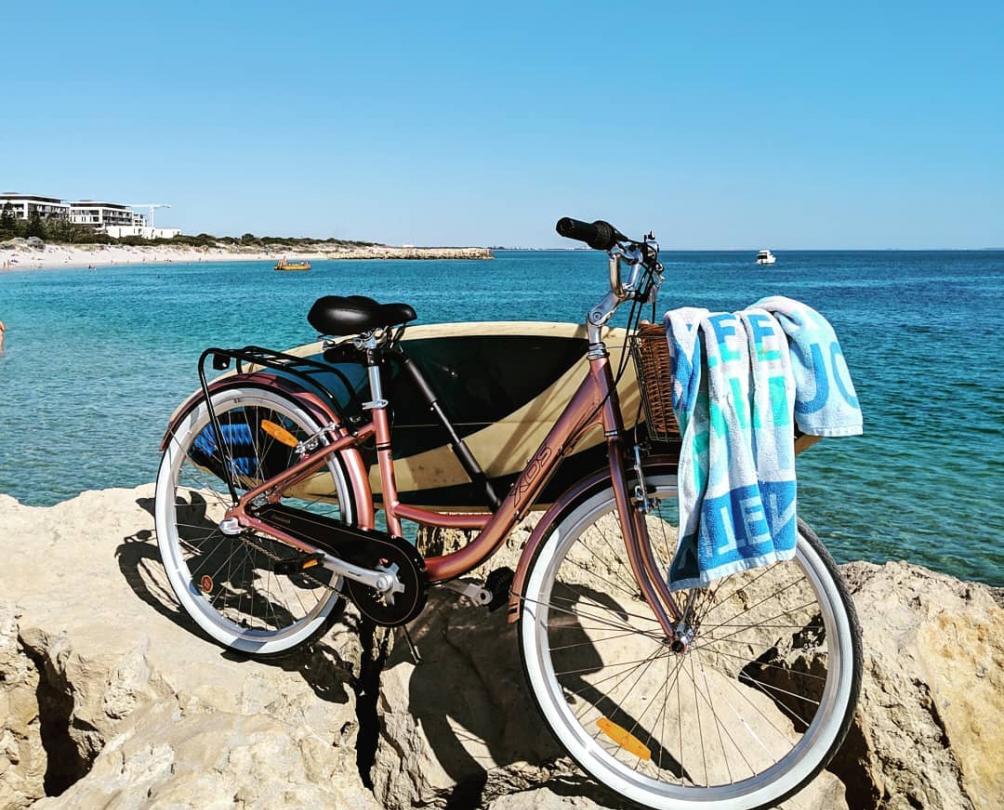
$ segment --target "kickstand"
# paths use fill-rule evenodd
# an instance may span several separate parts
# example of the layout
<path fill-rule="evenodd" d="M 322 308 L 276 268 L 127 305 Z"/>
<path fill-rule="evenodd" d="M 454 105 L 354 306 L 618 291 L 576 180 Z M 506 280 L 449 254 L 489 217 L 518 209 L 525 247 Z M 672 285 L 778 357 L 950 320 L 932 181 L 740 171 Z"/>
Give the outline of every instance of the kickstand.
<path fill-rule="evenodd" d="M 409 649 L 415 664 L 417 665 L 422 663 L 422 659 L 406 625 L 401 627 L 405 638 L 409 647 Z"/>

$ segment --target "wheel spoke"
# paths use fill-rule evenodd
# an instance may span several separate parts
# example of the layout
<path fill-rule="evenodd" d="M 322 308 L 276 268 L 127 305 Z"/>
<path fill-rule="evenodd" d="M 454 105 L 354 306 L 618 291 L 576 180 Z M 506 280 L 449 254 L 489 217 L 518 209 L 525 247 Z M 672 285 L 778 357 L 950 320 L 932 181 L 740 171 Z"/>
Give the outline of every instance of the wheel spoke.
<path fill-rule="evenodd" d="M 582 617 L 609 627 L 613 629 L 624 630 L 630 630 L 637 634 L 647 636 L 661 642 L 662 636 L 651 632 L 638 630 L 625 623 L 612 621 L 605 618 L 582 612 L 578 612 L 549 603 L 536 601 L 524 596 L 519 598 L 520 601 L 527 602 L 546 607 L 557 612 L 575 617 Z"/>
<path fill-rule="evenodd" d="M 705 646 L 732 638 L 746 631 L 741 629 L 727 634 L 723 636 L 711 637 L 705 640 Z M 794 613 L 807 607 L 816 602 L 807 602 L 795 608 L 790 609 L 777 614 L 764 621 L 769 622 L 782 616 Z M 800 625 L 801 629 L 809 625 L 808 621 L 805 625 Z"/>

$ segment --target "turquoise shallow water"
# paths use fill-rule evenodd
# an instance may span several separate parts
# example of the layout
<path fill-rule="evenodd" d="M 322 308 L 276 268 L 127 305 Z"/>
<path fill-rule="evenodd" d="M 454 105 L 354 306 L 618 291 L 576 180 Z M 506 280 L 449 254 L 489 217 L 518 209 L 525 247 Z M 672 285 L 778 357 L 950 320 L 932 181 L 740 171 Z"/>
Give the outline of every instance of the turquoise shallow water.
<path fill-rule="evenodd" d="M 0 319 L 8 324 L 7 352 L 0 359 L 0 491 L 29 504 L 50 504 L 90 489 L 151 482 L 158 464 L 157 445 L 169 413 L 197 384 L 195 361 L 206 344 L 293 346 L 315 338 L 303 316 L 318 295 L 358 293 L 413 303 L 422 322 L 509 319 L 578 321 L 604 290 L 604 258 L 590 252 L 501 252 L 493 262 L 318 262 L 309 274 L 276 274 L 267 263 L 172 265 L 0 273 Z M 776 266 L 757 269 L 750 253 L 667 253 L 661 308 L 689 304 L 733 310 L 771 292 L 796 297 L 819 309 L 834 323 L 852 371 L 867 423 L 864 437 L 826 440 L 800 458 L 800 514 L 815 526 L 839 560 L 906 558 L 959 576 L 1004 585 L 1004 503 L 1001 467 L 1004 451 L 1004 252 L 779 252 Z"/>

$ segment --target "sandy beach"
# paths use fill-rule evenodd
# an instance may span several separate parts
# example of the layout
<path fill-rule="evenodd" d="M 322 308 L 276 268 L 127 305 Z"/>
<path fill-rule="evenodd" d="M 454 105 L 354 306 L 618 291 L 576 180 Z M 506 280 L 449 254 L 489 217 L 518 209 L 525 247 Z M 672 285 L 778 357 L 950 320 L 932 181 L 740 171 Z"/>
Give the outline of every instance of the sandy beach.
<path fill-rule="evenodd" d="M 282 256 L 319 260 L 346 259 L 492 259 L 491 249 L 474 247 L 444 247 L 324 245 L 311 245 L 309 250 L 277 245 L 267 249 L 238 246 L 199 247 L 184 245 L 133 246 L 92 244 L 68 245 L 47 244 L 40 248 L 27 246 L 22 240 L 0 243 L 0 271 L 11 270 L 47 269 L 152 263 L 179 263 L 245 261 L 275 261 Z"/>

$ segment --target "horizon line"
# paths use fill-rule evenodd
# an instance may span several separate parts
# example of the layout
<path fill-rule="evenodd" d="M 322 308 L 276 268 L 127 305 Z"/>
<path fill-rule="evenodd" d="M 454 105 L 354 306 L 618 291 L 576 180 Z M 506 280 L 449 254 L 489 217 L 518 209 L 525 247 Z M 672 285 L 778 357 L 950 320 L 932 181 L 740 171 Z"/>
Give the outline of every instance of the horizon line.
<path fill-rule="evenodd" d="M 770 248 L 772 253 L 785 252 L 1004 252 L 1004 246 L 996 247 L 856 247 L 849 248 L 843 247 L 808 248 L 794 247 Z M 521 246 L 503 246 L 485 245 L 490 250 L 527 251 L 580 252 L 597 252 L 588 247 L 543 247 Z M 719 248 L 704 247 L 698 248 L 670 248 L 660 245 L 660 253 L 683 252 L 757 252 L 765 248 L 751 248 L 741 247 Z"/>

